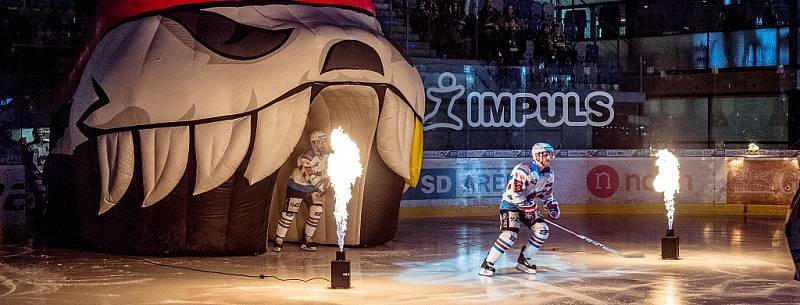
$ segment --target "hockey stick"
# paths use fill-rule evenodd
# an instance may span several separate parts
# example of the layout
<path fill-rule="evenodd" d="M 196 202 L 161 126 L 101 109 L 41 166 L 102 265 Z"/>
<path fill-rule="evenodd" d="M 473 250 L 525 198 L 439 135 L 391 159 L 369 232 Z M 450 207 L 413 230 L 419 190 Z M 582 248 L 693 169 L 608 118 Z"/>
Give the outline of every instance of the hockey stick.
<path fill-rule="evenodd" d="M 591 244 L 599 247 L 615 255 L 620 257 L 631 258 L 643 258 L 645 254 L 638 252 L 624 254 L 607 246 L 588 237 L 577 233 L 563 226 L 545 218 L 541 217 L 539 218 L 547 223 L 565 231 Z"/>

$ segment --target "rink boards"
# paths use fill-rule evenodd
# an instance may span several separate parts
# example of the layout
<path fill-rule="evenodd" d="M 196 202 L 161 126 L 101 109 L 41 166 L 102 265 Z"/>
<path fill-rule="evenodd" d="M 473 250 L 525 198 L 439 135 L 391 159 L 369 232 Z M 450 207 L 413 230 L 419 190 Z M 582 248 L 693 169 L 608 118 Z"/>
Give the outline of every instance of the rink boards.
<path fill-rule="evenodd" d="M 25 169 L 24 165 L 18 164 L 5 164 L 0 166 L 0 204 L 3 210 L 17 210 L 25 207 Z"/>
<path fill-rule="evenodd" d="M 754 153 L 741 150 L 679 150 L 675 152 L 681 164 L 680 192 L 676 197 L 677 202 L 683 204 L 723 204 L 788 206 L 800 180 L 796 151 L 777 150 Z M 649 150 L 561 150 L 552 165 L 556 174 L 555 197 L 563 204 L 663 204 L 662 194 L 653 191 L 652 180 L 659 172 Z M 426 151 L 420 181 L 417 188 L 406 190 L 401 207 L 479 206 L 496 204 L 506 185 L 508 174 L 513 166 L 530 158 L 527 151 Z"/>

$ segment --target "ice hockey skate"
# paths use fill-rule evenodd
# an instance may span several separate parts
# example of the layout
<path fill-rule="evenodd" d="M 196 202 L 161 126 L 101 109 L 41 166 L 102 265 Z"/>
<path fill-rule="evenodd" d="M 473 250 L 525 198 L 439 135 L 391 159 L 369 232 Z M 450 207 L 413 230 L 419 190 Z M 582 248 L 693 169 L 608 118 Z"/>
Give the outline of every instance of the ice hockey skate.
<path fill-rule="evenodd" d="M 282 242 L 274 241 L 273 244 L 272 251 L 275 252 L 281 252 L 283 248 L 283 244 Z"/>
<path fill-rule="evenodd" d="M 522 253 L 521 252 L 518 258 L 518 263 L 516 267 L 516 269 L 525 273 L 532 274 L 536 274 L 536 272 L 537 268 L 535 264 L 532 264 L 527 261 Z"/>
<path fill-rule="evenodd" d="M 307 236 L 306 236 L 302 239 L 300 247 L 302 250 L 311 251 L 316 251 L 317 249 L 317 244 L 311 241 L 311 238 Z"/>
<path fill-rule="evenodd" d="M 481 266 L 479 273 L 479 275 L 483 276 L 492 277 L 495 272 L 495 268 L 494 268 L 492 263 L 490 263 L 485 260 L 484 260 Z"/>

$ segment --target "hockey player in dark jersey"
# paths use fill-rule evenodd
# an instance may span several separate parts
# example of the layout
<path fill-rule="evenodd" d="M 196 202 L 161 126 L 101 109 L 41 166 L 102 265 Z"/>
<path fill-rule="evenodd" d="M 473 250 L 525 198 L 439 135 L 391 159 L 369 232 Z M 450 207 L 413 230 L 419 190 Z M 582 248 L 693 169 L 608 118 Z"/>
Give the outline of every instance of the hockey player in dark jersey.
<path fill-rule="evenodd" d="M 285 204 L 278 225 L 272 251 L 279 252 L 283 249 L 283 243 L 289 228 L 303 203 L 309 208 L 309 216 L 305 223 L 304 234 L 301 240 L 301 249 L 315 252 L 317 248 L 312 239 L 324 210 L 322 198 L 324 193 L 330 185 L 329 178 L 326 171 L 328 155 L 332 152 L 328 135 L 321 131 L 313 131 L 310 136 L 311 148 L 298 157 L 297 162 L 287 187 Z"/>
<path fill-rule="evenodd" d="M 543 204 L 548 210 L 549 216 L 553 219 L 558 219 L 560 215 L 558 203 L 553 197 L 553 190 L 554 174 L 550 167 L 551 160 L 556 156 L 552 146 L 546 143 L 537 143 L 532 147 L 531 154 L 534 161 L 517 164 L 511 172 L 511 177 L 503 194 L 500 204 L 500 226 L 501 232 L 481 266 L 479 274 L 485 276 L 493 276 L 495 271 L 494 264 L 506 251 L 512 247 L 517 238 L 521 223 L 532 230 L 532 235 L 518 257 L 516 269 L 526 273 L 536 273 L 536 266 L 533 262 L 534 257 L 549 235 L 549 228 L 540 218 L 537 209 L 538 204 Z"/>

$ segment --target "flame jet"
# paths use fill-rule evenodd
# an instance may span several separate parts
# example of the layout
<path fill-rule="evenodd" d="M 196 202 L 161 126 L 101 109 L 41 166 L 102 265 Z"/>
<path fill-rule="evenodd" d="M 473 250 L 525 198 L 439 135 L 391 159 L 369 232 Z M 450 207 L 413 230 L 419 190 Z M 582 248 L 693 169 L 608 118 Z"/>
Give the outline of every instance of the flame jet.
<path fill-rule="evenodd" d="M 347 210 L 349 201 L 353 198 L 351 189 L 357 178 L 362 176 L 362 166 L 359 159 L 360 152 L 357 146 L 341 128 L 336 128 L 331 133 L 331 140 L 333 151 L 328 160 L 328 171 L 335 194 L 335 204 L 334 217 L 336 222 L 337 238 L 337 243 L 339 251 L 343 251 L 345 234 L 347 225 L 348 212 Z"/>
<path fill-rule="evenodd" d="M 680 175 L 679 170 L 679 163 L 676 157 L 666 149 L 658 151 L 656 154 L 657 158 L 656 164 L 659 170 L 659 174 L 655 177 L 653 182 L 654 188 L 657 192 L 663 192 L 664 203 L 667 211 L 668 225 L 668 229 L 672 230 L 675 209 L 674 204 L 674 196 L 679 190 L 679 179 Z"/>

